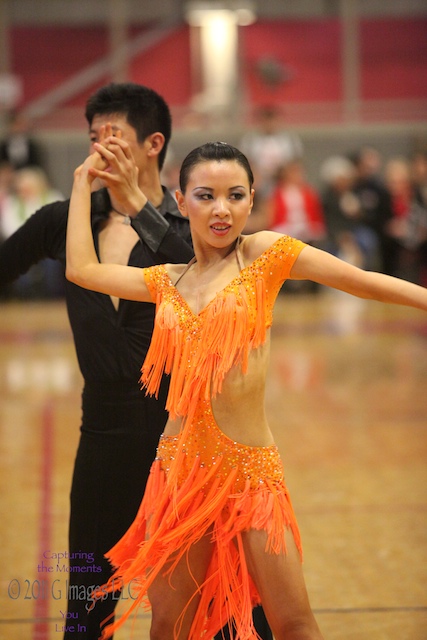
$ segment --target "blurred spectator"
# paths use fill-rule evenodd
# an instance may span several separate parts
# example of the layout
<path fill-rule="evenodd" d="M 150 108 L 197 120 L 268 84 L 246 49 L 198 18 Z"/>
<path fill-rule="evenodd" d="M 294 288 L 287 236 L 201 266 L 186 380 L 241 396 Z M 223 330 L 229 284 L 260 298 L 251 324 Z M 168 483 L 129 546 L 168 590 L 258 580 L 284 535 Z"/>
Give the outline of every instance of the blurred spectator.
<path fill-rule="evenodd" d="M 21 112 L 12 112 L 9 114 L 8 127 L 5 138 L 0 143 L 0 162 L 9 162 L 14 169 L 19 169 L 30 166 L 43 166 L 41 150 L 33 139 L 31 135 L 29 123 L 26 117 Z"/>
<path fill-rule="evenodd" d="M 381 175 L 382 159 L 378 150 L 374 147 L 367 145 L 361 148 L 354 156 L 354 161 L 358 169 L 359 174 L 366 178 L 372 178 L 381 182 L 380 173 Z"/>
<path fill-rule="evenodd" d="M 367 227 L 373 230 L 377 238 L 379 252 L 377 270 L 391 274 L 388 258 L 390 251 L 390 240 L 387 232 L 387 228 L 393 215 L 392 208 L 391 195 L 380 175 L 381 159 L 379 152 L 373 147 L 367 146 L 362 148 L 352 157 L 356 170 L 356 175 L 353 190 L 359 201 L 363 212 L 363 220 Z"/>
<path fill-rule="evenodd" d="M 408 160 L 402 157 L 396 157 L 388 161 L 385 168 L 385 176 L 386 184 L 391 193 L 392 211 L 393 215 L 388 227 L 390 235 L 397 240 L 404 240 L 406 233 L 406 222 L 410 209 L 414 194 L 411 178 L 410 167 Z"/>
<path fill-rule="evenodd" d="M 265 227 L 275 231 L 295 237 L 315 246 L 321 246 L 326 236 L 326 231 L 321 202 L 316 190 L 307 182 L 303 162 L 298 159 L 294 159 L 281 166 L 277 174 L 275 184 L 269 197 L 266 198 L 264 214 Z M 295 281 L 287 281 L 283 287 L 283 291 L 287 291 L 303 293 L 316 291 L 320 288 L 311 281 Z"/>
<path fill-rule="evenodd" d="M 272 190 L 278 169 L 284 164 L 303 155 L 303 147 L 298 134 L 283 130 L 280 111 L 274 107 L 263 107 L 258 113 L 256 129 L 247 132 L 240 141 L 239 147 L 247 157 L 254 172 L 256 195 L 258 199 L 265 198 Z"/>
<path fill-rule="evenodd" d="M 0 226 L 5 239 L 14 233 L 27 219 L 30 215 L 43 205 L 54 201 L 63 199 L 64 197 L 59 191 L 51 187 L 47 179 L 45 172 L 39 167 L 27 167 L 14 172 L 10 194 L 3 199 L 1 210 Z"/>
<path fill-rule="evenodd" d="M 321 201 L 315 189 L 307 183 L 303 162 L 299 160 L 293 160 L 282 166 L 278 173 L 276 183 L 266 205 L 266 227 L 273 230 L 302 240 L 310 244 L 318 245 L 325 237 L 325 225 Z"/>
<path fill-rule="evenodd" d="M 6 161 L 0 161 L 0 210 L 1 212 L 2 201 L 9 196 L 12 190 L 12 186 L 14 177 L 14 170 L 10 163 Z M 0 222 L 0 242 L 2 241 L 1 224 Z"/>
<path fill-rule="evenodd" d="M 413 238 L 418 245 L 419 259 L 419 273 L 418 282 L 424 286 L 427 286 L 427 151 L 418 151 L 414 156 L 412 160 L 412 179 L 414 187 L 414 203 L 409 216 L 409 236 Z"/>
<path fill-rule="evenodd" d="M 426 263 L 427 215 L 425 196 L 425 180 L 423 164 L 423 160 L 417 156 L 413 160 L 412 165 L 406 158 L 400 157 L 390 159 L 385 168 L 385 175 L 386 183 L 391 193 L 392 201 L 393 217 L 388 228 L 392 250 L 390 257 L 391 269 L 392 274 L 420 284 L 425 277 Z"/>
<path fill-rule="evenodd" d="M 28 218 L 32 214 L 44 205 L 59 200 L 63 200 L 63 195 L 57 190 L 51 187 L 44 171 L 39 167 L 32 166 L 14 171 L 9 193 L 3 196 L 0 202 L 0 237 L 3 241 L 13 234 Z M 11 285 L 7 295 L 14 298 L 33 299 L 60 297 L 63 293 L 63 276 L 57 262 L 47 259 L 38 263 Z"/>
<path fill-rule="evenodd" d="M 393 216 L 388 226 L 389 242 L 389 255 L 388 257 L 389 273 L 397 276 L 401 274 L 402 270 L 406 271 L 410 261 L 410 251 L 405 248 L 408 225 L 409 214 L 414 195 L 409 163 L 407 159 L 403 157 L 395 157 L 387 162 L 385 169 L 385 176 L 386 184 L 390 191 L 392 200 L 392 210 Z"/>
<path fill-rule="evenodd" d="M 411 170 L 412 179 L 415 191 L 415 199 L 422 207 L 427 207 L 427 151 L 417 151 L 412 159 Z"/>
<path fill-rule="evenodd" d="M 365 221 L 365 213 L 361 203 L 354 190 L 357 176 L 355 166 L 349 159 L 339 156 L 334 156 L 327 159 L 321 166 L 321 177 L 325 186 L 322 196 L 322 203 L 328 238 L 327 249 L 341 258 L 366 269 L 376 268 L 378 257 L 378 241 L 377 234 L 368 225 Z"/>
<path fill-rule="evenodd" d="M 1 225 L 1 213 L 2 205 L 5 199 L 9 197 L 11 192 L 14 174 L 14 170 L 10 163 L 6 161 L 0 161 L 0 245 L 5 239 L 2 232 Z M 0 300 L 2 300 L 8 295 L 8 291 L 4 291 L 4 289 L 0 289 Z"/>

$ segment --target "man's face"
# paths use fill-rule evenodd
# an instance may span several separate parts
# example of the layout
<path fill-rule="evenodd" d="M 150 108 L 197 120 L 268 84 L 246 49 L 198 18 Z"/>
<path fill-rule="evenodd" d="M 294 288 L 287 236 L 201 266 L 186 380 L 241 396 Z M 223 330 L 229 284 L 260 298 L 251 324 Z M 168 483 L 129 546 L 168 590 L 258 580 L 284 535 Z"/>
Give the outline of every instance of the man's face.
<path fill-rule="evenodd" d="M 119 132 L 121 133 L 121 138 L 128 143 L 134 159 L 141 173 L 145 170 L 147 163 L 147 151 L 149 144 L 147 140 L 141 143 L 137 139 L 136 131 L 127 121 L 125 115 L 115 114 L 103 114 L 94 116 L 89 132 L 90 140 L 90 152 L 94 152 L 93 143 L 98 142 L 102 142 L 101 135 L 101 127 L 110 124 L 114 136 Z"/>

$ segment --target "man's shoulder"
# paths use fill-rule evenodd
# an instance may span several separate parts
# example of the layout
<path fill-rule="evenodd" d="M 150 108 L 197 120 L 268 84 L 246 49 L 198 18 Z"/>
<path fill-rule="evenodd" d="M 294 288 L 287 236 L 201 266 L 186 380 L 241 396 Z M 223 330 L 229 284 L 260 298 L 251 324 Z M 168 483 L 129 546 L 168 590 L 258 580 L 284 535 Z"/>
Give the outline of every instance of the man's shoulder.
<path fill-rule="evenodd" d="M 44 205 L 33 214 L 28 221 L 35 225 L 37 223 L 42 224 L 49 224 L 60 225 L 66 223 L 69 207 L 69 200 L 59 200 Z"/>

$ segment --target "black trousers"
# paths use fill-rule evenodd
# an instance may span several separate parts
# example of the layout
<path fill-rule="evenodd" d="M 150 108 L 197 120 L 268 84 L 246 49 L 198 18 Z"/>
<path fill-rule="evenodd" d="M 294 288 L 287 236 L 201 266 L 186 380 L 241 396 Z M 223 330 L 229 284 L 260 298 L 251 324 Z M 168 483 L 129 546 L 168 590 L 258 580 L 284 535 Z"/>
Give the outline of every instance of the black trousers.
<path fill-rule="evenodd" d="M 135 385 L 100 385 L 85 387 L 82 400 L 82 417 L 81 436 L 76 456 L 71 489 L 69 535 L 70 572 L 67 576 L 68 584 L 68 613 L 67 626 L 73 626 L 74 630 L 65 632 L 63 640 L 98 640 L 103 620 L 113 615 L 120 596 L 117 592 L 96 603 L 92 610 L 88 612 L 91 603 L 90 596 L 94 588 L 106 583 L 112 575 L 112 568 L 103 555 L 122 537 L 134 520 L 141 502 L 151 465 L 154 459 L 159 438 L 166 424 L 167 414 L 164 409 L 166 388 L 162 389 L 159 400 L 148 397 Z"/>
<path fill-rule="evenodd" d="M 75 461 L 70 499 L 69 546 L 69 572 L 64 580 L 68 596 L 67 630 L 64 634 L 64 640 L 98 640 L 105 620 L 112 621 L 115 608 L 120 598 L 129 597 L 126 592 L 109 594 L 105 599 L 98 600 L 92 609 L 90 596 L 94 588 L 106 583 L 112 575 L 112 568 L 104 556 L 123 535 L 132 523 L 139 508 L 159 439 L 167 420 L 167 414 L 164 410 L 166 387 L 161 389 L 159 400 L 148 397 L 133 386 L 102 385 L 87 388 L 83 391 L 81 436 Z M 255 624 L 258 632 L 263 640 L 271 640 L 272 636 L 261 608 L 257 607 L 254 611 Z M 216 636 L 220 640 L 229 638 L 227 630 Z"/>

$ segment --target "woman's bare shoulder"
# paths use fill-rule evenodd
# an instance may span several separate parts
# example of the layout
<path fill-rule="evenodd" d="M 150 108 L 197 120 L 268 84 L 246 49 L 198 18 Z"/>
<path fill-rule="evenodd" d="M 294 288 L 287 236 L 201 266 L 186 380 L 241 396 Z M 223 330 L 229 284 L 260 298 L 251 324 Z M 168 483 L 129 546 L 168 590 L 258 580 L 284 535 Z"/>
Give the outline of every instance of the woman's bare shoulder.
<path fill-rule="evenodd" d="M 250 235 L 242 236 L 241 244 L 241 248 L 246 264 L 250 263 L 257 259 L 261 255 L 283 235 L 276 232 L 266 230 L 264 231 L 260 231 Z"/>
<path fill-rule="evenodd" d="M 187 266 L 186 264 L 175 264 L 169 263 L 164 265 L 165 268 L 170 279 L 174 284 L 183 273 Z"/>

